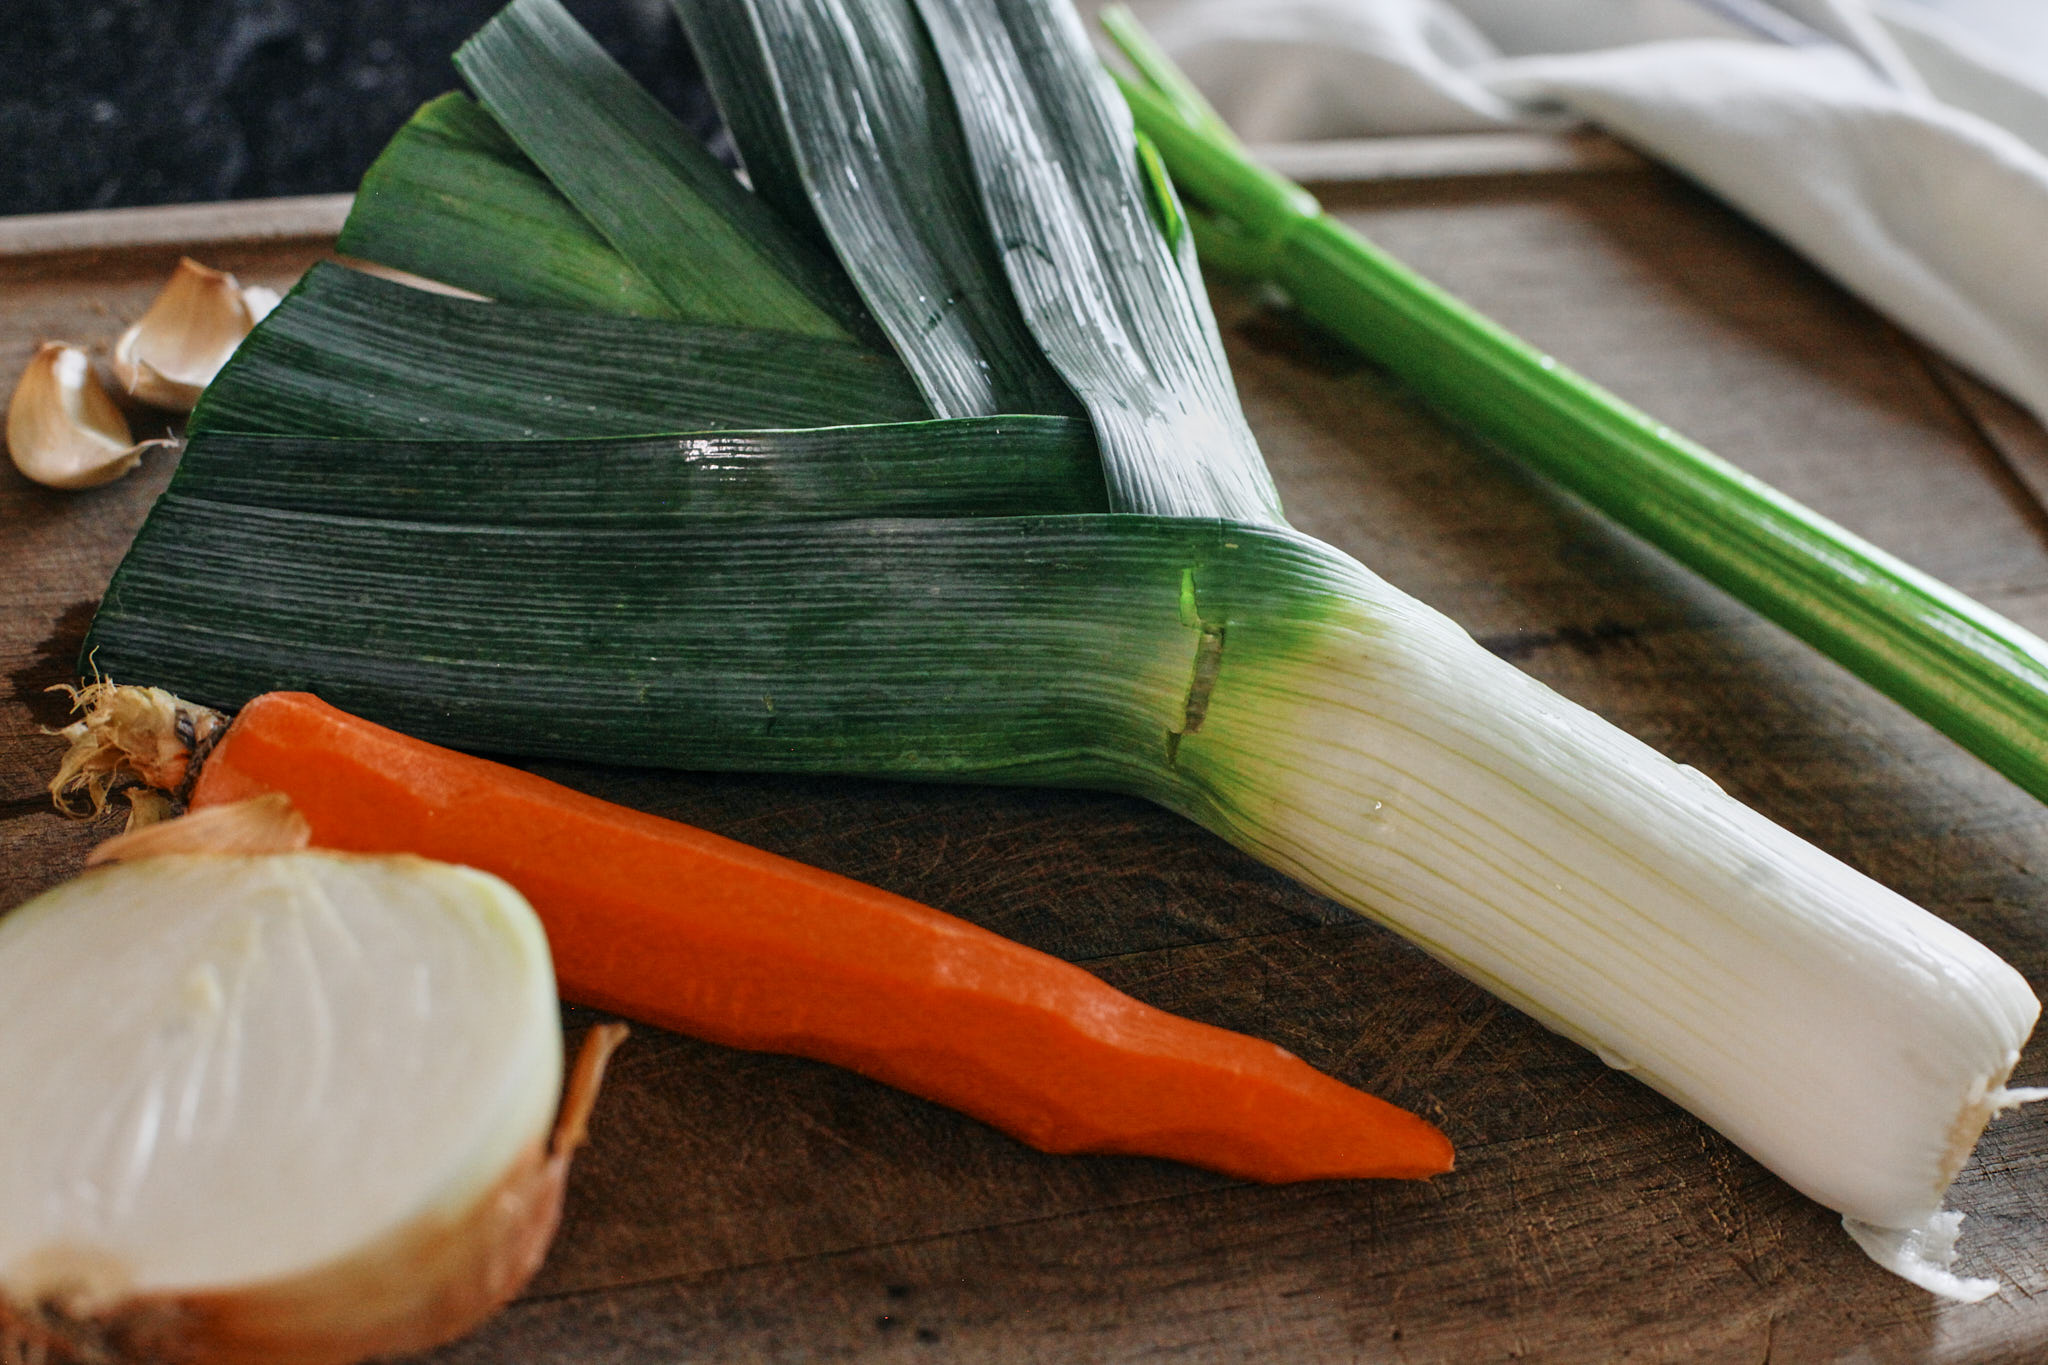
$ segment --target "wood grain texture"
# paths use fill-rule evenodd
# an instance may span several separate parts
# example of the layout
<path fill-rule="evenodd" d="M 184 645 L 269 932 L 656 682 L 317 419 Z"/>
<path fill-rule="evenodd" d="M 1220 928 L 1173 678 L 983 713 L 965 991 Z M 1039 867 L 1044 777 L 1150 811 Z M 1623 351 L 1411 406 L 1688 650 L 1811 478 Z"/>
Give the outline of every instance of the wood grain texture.
<path fill-rule="evenodd" d="M 136 250 L 192 247 L 217 252 L 226 246 L 277 245 L 309 242 L 332 243 L 353 202 L 353 194 L 325 194 L 236 203 L 194 204 L 0 217 L 0 259 L 84 255 L 118 255 Z"/>
<path fill-rule="evenodd" d="M 1998 1120 L 1953 1195 L 1968 1214 L 1963 1269 L 2009 1280 L 2000 1297 L 1970 1309 L 1943 1304 L 1868 1265 L 1835 1223 L 1693 1119 L 1418 954 L 1171 815 L 1118 797 L 825 780 L 616 772 L 555 762 L 546 775 L 918 897 L 1089 967 L 1147 1002 L 1274 1039 L 1322 1067 L 1441 1121 L 1459 1145 L 1460 1170 L 1439 1182 L 1252 1187 L 1157 1161 L 1044 1157 L 963 1118 L 830 1068 L 641 1030 L 616 1060 L 552 1260 L 522 1302 L 432 1362 L 997 1361 L 2013 1361 L 2048 1358 L 2048 1130 L 2024 1114 Z M 1742 799 L 1971 931 L 2048 987 L 2048 812 L 1924 725 L 1736 604 L 1421 409 L 1386 378 L 1247 294 L 1222 288 L 1216 299 L 1244 400 L 1296 521 L 1462 621 L 1486 646 L 1717 780 Z M 2040 516 L 1985 423 L 1909 342 L 1754 230 L 1671 177 L 1633 174 L 1383 183 L 1322 195 L 1357 227 L 1575 367 L 1872 539 L 2034 627 L 2048 626 L 2048 552 Z M 92 600 L 166 471 L 160 460 L 133 481 L 69 499 L 0 480 L 0 660 L 15 681 L 1 713 L 0 905 L 11 905 L 72 870 L 93 834 L 33 808 L 49 743 L 31 732 Z M 102 339 L 147 300 L 150 261 L 85 272 L 0 274 L 0 360 L 23 360 L 38 331 Z M 270 283 L 304 264 L 298 247 L 234 266 Z M 2017 1079 L 2048 1080 L 2038 1046 Z"/>

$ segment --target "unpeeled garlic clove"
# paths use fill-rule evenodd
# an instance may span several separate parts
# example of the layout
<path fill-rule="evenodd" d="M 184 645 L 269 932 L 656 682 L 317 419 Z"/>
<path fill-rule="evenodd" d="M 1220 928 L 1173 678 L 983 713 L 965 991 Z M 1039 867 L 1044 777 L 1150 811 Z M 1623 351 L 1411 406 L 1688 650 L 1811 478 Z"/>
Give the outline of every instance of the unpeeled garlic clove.
<path fill-rule="evenodd" d="M 263 287 L 242 288 L 234 276 L 185 258 L 143 317 L 121 335 L 113 350 L 112 363 L 116 378 L 126 392 L 141 402 L 172 411 L 189 412 L 202 392 L 261 317 L 278 302 L 275 292 Z"/>
<path fill-rule="evenodd" d="M 98 379 L 83 348 L 52 341 L 43 345 L 31 360 L 15 390 L 7 411 L 6 444 L 15 466 L 30 480 L 59 489 L 83 489 L 110 482 L 135 467 L 143 451 L 167 441 L 134 442 L 126 421 Z"/>

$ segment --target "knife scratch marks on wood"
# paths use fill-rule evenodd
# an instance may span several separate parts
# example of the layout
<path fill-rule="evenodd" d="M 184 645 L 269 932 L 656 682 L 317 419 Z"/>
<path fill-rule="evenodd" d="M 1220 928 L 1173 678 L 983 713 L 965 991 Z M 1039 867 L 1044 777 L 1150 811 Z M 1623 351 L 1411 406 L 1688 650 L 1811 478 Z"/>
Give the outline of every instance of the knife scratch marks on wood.
<path fill-rule="evenodd" d="M 1503 1008 L 1491 1000 L 1480 1003 L 1474 1016 L 1460 1020 L 1455 1015 L 1419 1021 L 1397 1007 L 1386 1012 L 1385 1020 L 1377 1010 L 1362 1020 L 1350 1043 L 1325 1069 L 1344 1076 L 1360 1058 L 1377 1058 L 1367 1087 L 1376 1091 L 1397 1090 L 1413 1085 L 1422 1086 L 1453 1074 L 1461 1058 L 1497 1021 Z M 1391 1040 L 1404 1032 L 1407 1036 L 1402 1046 L 1390 1048 Z"/>
<path fill-rule="evenodd" d="M 1748 1165 L 1747 1159 L 1734 1152 L 1725 1142 L 1702 1129 L 1699 1134 L 1701 1150 L 1720 1198 L 1707 1202 L 1706 1212 L 1727 1245 L 1728 1256 L 1758 1288 L 1766 1287 L 1769 1278 L 1762 1270 L 1764 1252 L 1757 1242 L 1752 1208 L 1756 1191 L 1745 1187 L 1739 1171 Z"/>

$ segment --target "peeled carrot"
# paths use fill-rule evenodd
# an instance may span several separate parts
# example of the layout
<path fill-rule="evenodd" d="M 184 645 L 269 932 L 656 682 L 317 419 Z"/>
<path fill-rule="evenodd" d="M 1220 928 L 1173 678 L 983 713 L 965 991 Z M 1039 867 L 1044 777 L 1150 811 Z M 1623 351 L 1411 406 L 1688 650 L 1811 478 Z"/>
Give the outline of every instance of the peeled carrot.
<path fill-rule="evenodd" d="M 546 927 L 564 997 L 730 1046 L 820 1058 L 969 1114 L 1045 1151 L 1163 1156 L 1256 1181 L 1427 1176 L 1451 1169 L 1450 1143 L 1427 1121 L 1323 1075 L 1278 1046 L 1159 1011 L 1131 999 L 1079 968 L 902 897 L 696 829 L 612 804 L 507 766 L 433 746 L 348 715 L 305 693 L 272 693 L 251 701 L 206 758 L 191 800 L 194 808 L 282 790 L 310 823 L 316 845 L 368 852 L 409 852 L 491 871 L 528 897 Z"/>

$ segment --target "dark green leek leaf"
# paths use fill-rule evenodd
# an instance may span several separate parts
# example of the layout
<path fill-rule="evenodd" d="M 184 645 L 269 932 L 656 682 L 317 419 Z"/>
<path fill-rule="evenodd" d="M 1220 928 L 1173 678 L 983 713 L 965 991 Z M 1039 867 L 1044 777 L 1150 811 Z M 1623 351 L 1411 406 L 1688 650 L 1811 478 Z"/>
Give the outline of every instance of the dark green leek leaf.
<path fill-rule="evenodd" d="M 732 427 L 783 427 L 914 420 L 930 415 L 898 362 L 848 343 L 776 333 L 479 302 L 431 294 L 336 266 L 318 264 L 241 346 L 204 394 L 190 430 L 361 437 L 506 439 L 619 435 Z"/>
<path fill-rule="evenodd" d="M 717 92 L 749 168 L 758 167 L 784 203 L 794 179 L 807 209 L 936 412 L 949 417 L 1022 412 L 1080 412 L 1072 394 L 1046 361 L 1019 313 L 981 212 L 966 146 L 929 41 L 909 0 L 675 0 Z"/>
<path fill-rule="evenodd" d="M 421 738 L 480 751 L 689 768 L 824 771 L 1103 786 L 1175 800 L 1172 755 L 1203 643 L 1225 624 L 1254 618 L 1271 640 L 1328 613 L 1326 575 L 1356 572 L 1333 551 L 1292 533 L 1204 520 L 1119 516 L 754 523 L 704 529 L 490 528 L 344 518 L 210 503 L 171 492 L 160 499 L 109 590 L 85 647 L 104 674 L 148 680 L 189 699 L 230 709 L 267 690 L 300 689 Z"/>
<path fill-rule="evenodd" d="M 1186 236 L 1171 244 L 1160 231 L 1156 195 L 1172 193 L 1162 182 L 1142 178 L 1130 114 L 1096 61 L 1071 10 L 1035 0 L 919 0 L 973 156 L 980 193 L 1016 297 L 1043 350 L 1087 407 L 1097 429 L 1113 505 L 1120 510 L 1278 522 L 1278 497 L 1239 407 L 1206 298 L 1195 277 Z"/>
<path fill-rule="evenodd" d="M 392 140 L 365 175 L 337 246 L 342 252 L 505 301 L 654 317 L 677 317 L 677 310 L 572 207 L 488 114 L 467 97 L 454 91 L 425 104 Z"/>
<path fill-rule="evenodd" d="M 778 94 L 770 82 L 752 77 L 759 72 L 759 44 L 751 17 L 729 5 L 705 9 L 691 0 L 669 0 L 684 25 L 693 54 L 710 89 L 753 191 L 819 252 L 828 255 L 834 250 L 807 197 L 781 113 Z"/>
<path fill-rule="evenodd" d="M 193 439 L 180 461 L 175 489 L 182 495 L 226 503 L 363 517 L 480 525 L 674 525 L 706 522 L 893 515 L 939 517 L 1106 511 L 1106 499 L 1091 430 L 1079 419 L 1023 416 L 799 430 L 730 432 L 565 441 L 372 441 L 208 433 Z"/>
<path fill-rule="evenodd" d="M 456 64 L 485 107 L 571 204 L 687 318 L 818 336 L 867 336 L 872 328 L 844 275 L 728 172 L 579 26 L 557 0 L 514 0 L 457 52 Z"/>

